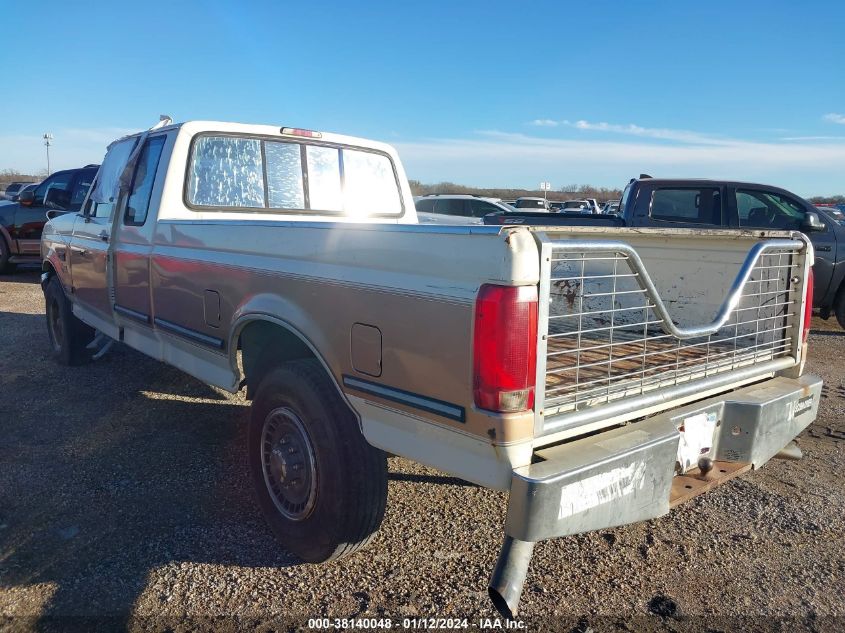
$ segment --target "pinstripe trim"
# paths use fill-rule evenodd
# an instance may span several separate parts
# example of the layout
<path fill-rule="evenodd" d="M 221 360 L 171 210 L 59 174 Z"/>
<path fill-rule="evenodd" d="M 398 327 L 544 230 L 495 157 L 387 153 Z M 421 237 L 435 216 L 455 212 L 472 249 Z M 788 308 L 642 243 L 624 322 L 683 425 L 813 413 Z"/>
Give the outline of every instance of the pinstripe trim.
<path fill-rule="evenodd" d="M 225 348 L 225 342 L 221 339 L 207 335 L 157 317 L 153 319 L 155 324 L 163 329 L 202 344 L 222 350 Z"/>
<path fill-rule="evenodd" d="M 464 423 L 465 419 L 465 409 L 457 405 L 418 394 L 349 376 L 343 375 L 343 382 L 344 386 L 366 393 L 432 413 Z"/>

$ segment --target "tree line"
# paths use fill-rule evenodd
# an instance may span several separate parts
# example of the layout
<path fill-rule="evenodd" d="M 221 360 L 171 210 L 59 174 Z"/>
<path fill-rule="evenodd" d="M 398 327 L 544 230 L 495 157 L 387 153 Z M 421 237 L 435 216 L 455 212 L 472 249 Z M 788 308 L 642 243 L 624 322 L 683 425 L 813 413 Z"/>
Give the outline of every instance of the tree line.
<path fill-rule="evenodd" d="M 448 194 L 464 194 L 511 200 L 521 197 L 545 197 L 551 200 L 563 200 L 593 198 L 603 201 L 608 200 L 617 200 L 621 198 L 622 190 L 617 188 L 598 187 L 586 184 L 573 184 L 554 190 L 545 192 L 535 189 L 505 188 L 484 188 L 474 187 L 448 182 L 425 184 L 417 180 L 409 180 L 410 187 L 413 195 Z"/>

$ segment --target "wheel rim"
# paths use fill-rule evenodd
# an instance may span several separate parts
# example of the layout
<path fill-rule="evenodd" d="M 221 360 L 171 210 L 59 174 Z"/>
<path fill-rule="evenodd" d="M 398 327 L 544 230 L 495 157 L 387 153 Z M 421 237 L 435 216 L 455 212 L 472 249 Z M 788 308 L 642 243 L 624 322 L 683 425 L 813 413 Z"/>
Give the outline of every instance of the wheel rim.
<path fill-rule="evenodd" d="M 48 325 L 54 349 L 55 350 L 60 352 L 63 341 L 64 334 L 63 329 L 58 302 L 54 297 L 49 302 Z"/>
<path fill-rule="evenodd" d="M 279 512 L 289 519 L 297 521 L 305 519 L 312 512 L 316 498 L 316 479 L 315 458 L 310 439 L 301 420 L 294 411 L 286 407 L 281 407 L 271 411 L 266 417 L 263 425 L 261 443 L 263 476 L 269 494 Z"/>

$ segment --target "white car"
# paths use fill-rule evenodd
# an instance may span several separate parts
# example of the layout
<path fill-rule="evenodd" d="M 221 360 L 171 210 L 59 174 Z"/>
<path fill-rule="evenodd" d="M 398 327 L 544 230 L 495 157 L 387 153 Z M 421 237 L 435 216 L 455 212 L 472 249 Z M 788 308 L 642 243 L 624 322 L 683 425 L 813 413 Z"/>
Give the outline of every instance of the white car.
<path fill-rule="evenodd" d="M 503 203 L 500 199 L 463 194 L 433 194 L 425 196 L 418 196 L 414 198 L 415 205 L 417 212 L 425 214 L 426 223 L 449 223 L 453 224 L 480 223 L 480 219 L 489 214 L 504 211 L 513 211 L 513 208 Z M 450 222 L 437 216 L 451 216 L 462 220 L 458 222 Z"/>

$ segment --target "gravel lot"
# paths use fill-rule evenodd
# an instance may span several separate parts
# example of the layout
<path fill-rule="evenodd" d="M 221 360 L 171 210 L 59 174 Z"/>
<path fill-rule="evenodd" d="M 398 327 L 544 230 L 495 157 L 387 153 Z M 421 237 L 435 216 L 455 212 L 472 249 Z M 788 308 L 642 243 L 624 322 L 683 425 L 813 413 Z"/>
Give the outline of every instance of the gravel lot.
<path fill-rule="evenodd" d="M 506 498 L 397 457 L 391 459 L 388 510 L 379 535 L 370 547 L 348 559 L 320 566 L 301 565 L 277 546 L 259 513 L 246 475 L 245 432 L 247 401 L 208 386 L 122 346 L 97 363 L 68 370 L 50 361 L 38 274 L 26 270 L 0 280 L 0 630 L 116 629 L 189 630 L 213 628 L 259 630 L 306 629 L 308 617 L 467 617 L 471 626 L 496 615 L 486 597 L 486 583 L 500 545 Z M 811 337 L 810 371 L 823 375 L 826 388 L 819 419 L 802 435 L 803 462 L 774 461 L 648 523 L 541 543 L 536 549 L 521 608 L 527 630 L 599 631 L 845 630 L 845 479 L 845 385 L 845 335 L 834 322 L 817 321 Z"/>

